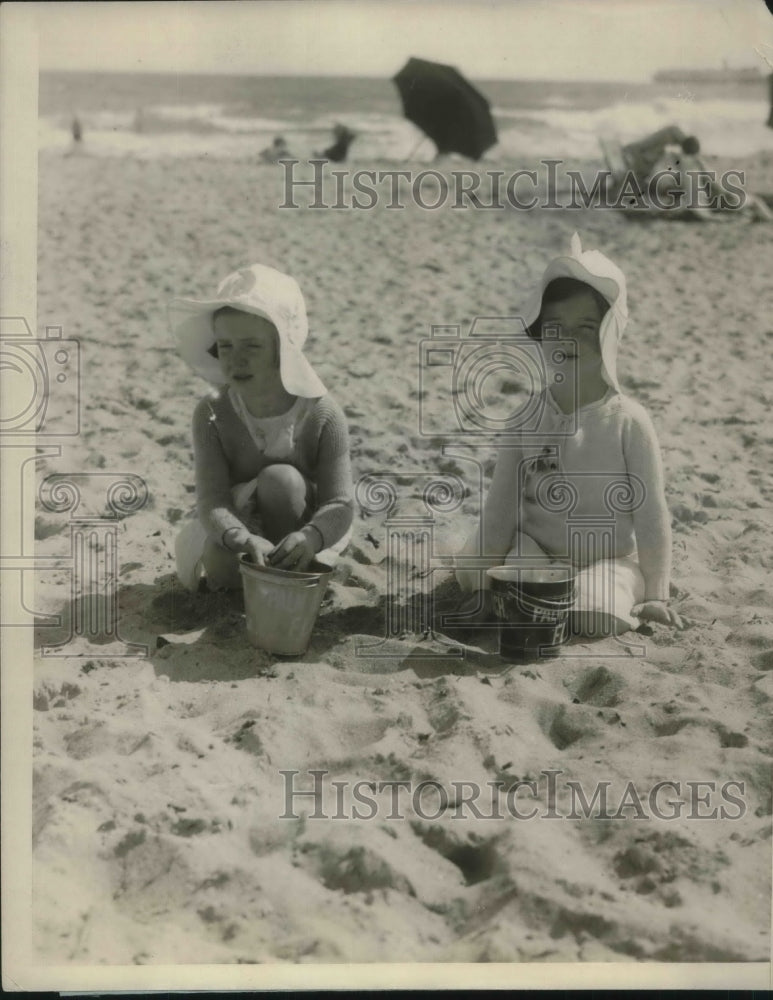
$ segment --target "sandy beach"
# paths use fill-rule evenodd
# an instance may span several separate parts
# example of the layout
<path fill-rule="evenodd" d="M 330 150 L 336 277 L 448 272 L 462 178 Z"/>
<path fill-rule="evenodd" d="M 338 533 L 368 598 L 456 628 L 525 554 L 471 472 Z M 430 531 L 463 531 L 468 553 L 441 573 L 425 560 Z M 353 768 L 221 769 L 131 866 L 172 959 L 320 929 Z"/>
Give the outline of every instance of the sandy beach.
<path fill-rule="evenodd" d="M 117 656 L 113 643 L 76 655 L 36 658 L 34 708 L 34 940 L 40 962 L 52 964 L 443 962 L 761 962 L 770 957 L 771 764 L 770 707 L 773 696 L 773 430 L 773 298 L 770 224 L 636 221 L 610 210 L 421 210 L 282 210 L 281 170 L 245 161 L 195 157 L 173 161 L 91 156 L 48 150 L 40 154 L 38 322 L 81 342 L 81 434 L 37 463 L 37 482 L 54 473 L 91 472 L 77 516 L 104 514 L 107 480 L 133 473 L 147 483 L 148 500 L 116 522 L 120 639 L 148 647 L 148 656 Z M 441 557 L 472 527 L 481 502 L 472 462 L 442 452 L 448 396 L 421 399 L 435 436 L 419 425 L 419 345 L 434 324 L 467 327 L 476 316 L 515 315 L 550 257 L 567 250 L 572 232 L 619 263 L 627 277 L 631 318 L 618 364 L 622 387 L 647 407 L 659 433 L 673 524 L 673 601 L 687 628 L 567 646 L 558 659 L 524 667 L 504 663 L 491 635 L 462 646 L 414 624 L 386 637 L 390 556 L 387 519 L 421 515 L 426 476 L 457 476 L 466 488 L 458 506 L 437 518 L 433 573 L 414 583 L 444 602 L 456 594 Z M 258 260 L 295 275 L 304 291 L 311 325 L 307 354 L 348 417 L 355 477 L 398 476 L 396 504 L 383 511 L 356 508 L 353 542 L 336 569 L 306 656 L 282 660 L 247 643 L 241 595 L 187 594 L 174 579 L 174 535 L 195 507 L 190 416 L 205 388 L 176 355 L 165 318 L 172 295 L 205 296 L 230 271 Z M 423 819 L 408 796 L 395 820 L 385 792 L 374 820 L 335 819 L 337 782 L 500 782 L 535 781 L 537 793 L 520 792 L 520 809 L 545 814 L 548 771 L 589 791 L 606 781 L 615 808 L 629 782 L 645 797 L 661 780 L 677 783 L 660 801 L 682 801 L 682 817 L 483 819 L 472 816 Z M 63 641 L 72 618 L 68 572 L 62 567 L 38 578 L 35 610 L 63 616 L 62 626 L 37 629 L 37 647 Z M 67 559 L 71 513 L 37 508 L 36 555 Z M 297 798 L 287 819 L 287 771 L 297 771 L 295 788 L 310 789 L 312 769 L 325 771 L 326 819 L 309 817 L 315 802 Z M 773 192 L 773 155 L 761 152 L 742 164 L 752 189 Z M 688 782 L 714 782 L 710 805 L 696 807 Z M 727 782 L 742 783 L 741 806 L 719 798 Z M 488 477 L 495 455 L 489 446 L 477 454 Z M 694 818 L 724 804 L 729 815 Z"/>

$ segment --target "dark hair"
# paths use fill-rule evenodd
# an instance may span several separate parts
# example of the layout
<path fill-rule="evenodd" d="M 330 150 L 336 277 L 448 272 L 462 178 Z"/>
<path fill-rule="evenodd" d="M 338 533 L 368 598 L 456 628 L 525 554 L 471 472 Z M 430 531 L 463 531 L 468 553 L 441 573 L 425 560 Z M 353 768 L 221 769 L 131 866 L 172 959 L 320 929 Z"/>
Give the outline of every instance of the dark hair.
<path fill-rule="evenodd" d="M 696 136 L 688 136 L 683 141 L 681 145 L 684 152 L 689 155 L 697 155 L 700 151 L 700 143 Z"/>
<path fill-rule="evenodd" d="M 600 292 L 587 283 L 568 277 L 555 278 L 548 283 L 543 293 L 539 314 L 536 319 L 527 329 L 529 336 L 538 341 L 542 339 L 542 315 L 545 304 L 565 301 L 579 294 L 590 292 L 600 309 L 602 319 L 610 307 L 610 304 Z"/>
<path fill-rule="evenodd" d="M 214 333 L 214 328 L 215 320 L 220 316 L 238 314 L 244 311 L 231 306 L 223 306 L 215 310 L 212 315 L 211 320 L 212 327 Z M 217 359 L 219 355 L 218 352 L 217 344 L 214 342 L 207 352 L 213 357 Z"/>

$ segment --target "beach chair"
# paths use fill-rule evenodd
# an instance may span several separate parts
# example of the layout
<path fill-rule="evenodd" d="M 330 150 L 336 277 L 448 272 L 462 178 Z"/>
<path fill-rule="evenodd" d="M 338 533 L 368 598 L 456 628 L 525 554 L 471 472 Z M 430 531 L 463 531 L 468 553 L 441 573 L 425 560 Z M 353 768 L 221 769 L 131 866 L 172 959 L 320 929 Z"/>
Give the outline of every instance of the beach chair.
<path fill-rule="evenodd" d="M 613 179 L 618 185 L 622 184 L 624 179 L 630 168 L 626 160 L 624 149 L 618 139 L 613 137 L 608 136 L 600 138 L 600 143 L 604 159 L 607 167 L 611 174 Z"/>

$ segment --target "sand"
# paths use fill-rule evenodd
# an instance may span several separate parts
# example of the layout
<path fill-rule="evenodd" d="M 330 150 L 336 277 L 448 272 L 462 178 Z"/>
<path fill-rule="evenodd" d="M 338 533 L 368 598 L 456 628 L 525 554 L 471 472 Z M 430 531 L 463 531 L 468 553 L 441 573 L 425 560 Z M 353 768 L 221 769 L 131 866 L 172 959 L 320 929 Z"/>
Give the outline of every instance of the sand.
<path fill-rule="evenodd" d="M 634 222 L 612 211 L 335 210 L 279 210 L 278 173 L 246 162 L 123 160 L 48 152 L 40 158 L 39 321 L 81 341 L 82 433 L 38 463 L 38 474 L 94 472 L 78 512 L 104 513 L 106 483 L 129 472 L 147 482 L 148 502 L 117 522 L 120 638 L 149 647 L 147 657 L 120 657 L 121 644 L 95 645 L 86 656 L 38 657 L 35 668 L 34 805 L 34 942 L 40 962 L 62 964 L 426 962 L 744 962 L 770 959 L 771 701 L 773 694 L 773 472 L 770 409 L 773 402 L 771 228 L 765 225 Z M 490 635 L 460 648 L 409 619 L 385 641 L 388 558 L 386 513 L 356 514 L 352 546 L 337 568 L 307 655 L 281 660 L 248 646 L 240 595 L 189 595 L 174 581 L 173 538 L 194 504 L 190 417 L 203 387 L 175 354 L 165 322 L 165 303 L 172 294 L 203 294 L 240 264 L 262 261 L 293 273 L 305 291 L 311 326 L 308 354 L 349 417 L 355 476 L 405 472 L 391 516 L 422 514 L 421 491 L 433 472 L 460 476 L 468 495 L 437 525 L 438 551 L 471 526 L 480 502 L 471 462 L 441 453 L 448 396 L 423 399 L 436 433 L 420 433 L 417 345 L 434 324 L 469 324 L 474 316 L 515 313 L 548 257 L 565 250 L 574 231 L 618 262 L 628 276 L 631 320 L 620 354 L 621 385 L 649 409 L 660 435 L 674 534 L 673 598 L 688 628 L 634 636 L 634 652 L 611 640 L 568 646 L 560 658 L 527 667 L 502 663 Z M 310 819 L 313 803 L 299 799 L 285 820 L 285 770 L 308 789 L 310 769 L 325 770 L 325 812 L 337 810 L 332 780 L 474 782 L 538 780 L 536 797 L 519 793 L 520 808 L 546 810 L 545 770 L 584 786 L 607 780 L 615 804 L 630 781 L 643 797 L 659 780 L 681 782 L 682 818 L 493 819 L 422 817 L 403 799 L 402 819 L 390 819 L 387 793 L 374 820 Z M 710 821 L 689 818 L 689 781 L 744 782 L 743 806 Z M 37 645 L 62 640 L 71 611 L 67 571 L 60 567 L 38 579 L 36 610 L 64 616 L 64 627 L 38 629 Z M 70 514 L 38 510 L 36 553 L 68 558 Z M 773 158 L 761 154 L 745 164 L 758 189 L 773 190 Z M 427 587 L 445 600 L 455 593 L 438 557 Z M 493 453 L 488 447 L 477 455 L 490 476 Z"/>

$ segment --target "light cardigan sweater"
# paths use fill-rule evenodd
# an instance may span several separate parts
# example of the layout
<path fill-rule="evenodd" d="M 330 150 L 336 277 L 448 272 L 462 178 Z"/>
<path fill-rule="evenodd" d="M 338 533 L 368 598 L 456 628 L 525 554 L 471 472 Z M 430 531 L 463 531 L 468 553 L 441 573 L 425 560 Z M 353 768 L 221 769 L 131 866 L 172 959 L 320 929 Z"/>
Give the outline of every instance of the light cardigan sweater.
<path fill-rule="evenodd" d="M 228 537 L 228 548 L 236 548 L 250 535 L 235 507 L 231 488 L 254 479 L 265 467 L 280 462 L 295 466 L 316 487 L 315 510 L 309 522 L 320 532 L 324 548 L 330 547 L 343 537 L 351 525 L 353 517 L 352 481 L 347 424 L 340 406 L 328 395 L 315 400 L 302 400 L 302 417 L 295 427 L 288 455 L 280 459 L 268 456 L 257 444 L 245 423 L 236 412 L 227 392 L 223 390 L 218 395 L 204 398 L 196 406 L 193 417 L 193 441 L 195 461 L 198 517 L 209 536 L 221 544 L 225 532 L 232 529 Z"/>
<path fill-rule="evenodd" d="M 665 500 L 662 465 L 655 430 L 644 408 L 634 400 L 610 389 L 601 400 L 587 405 L 572 414 L 564 414 L 548 391 L 543 394 L 544 406 L 532 434 L 523 433 L 501 447 L 482 516 L 481 555 L 505 556 L 517 543 L 517 531 L 528 535 L 552 556 L 572 556 L 582 567 L 602 557 L 601 537 L 614 529 L 612 550 L 606 557 L 636 556 L 644 578 L 646 600 L 668 600 L 671 559 L 670 515 Z M 619 511 L 621 490 L 610 489 L 612 483 L 632 484 L 635 501 Z M 561 480 L 569 485 L 563 494 L 564 500 L 571 495 L 570 509 L 549 509 L 561 506 Z M 569 553 L 568 529 L 581 541 L 577 549 Z M 556 484 L 552 500 L 546 486 Z M 610 510 L 610 502 L 619 510 Z"/>

